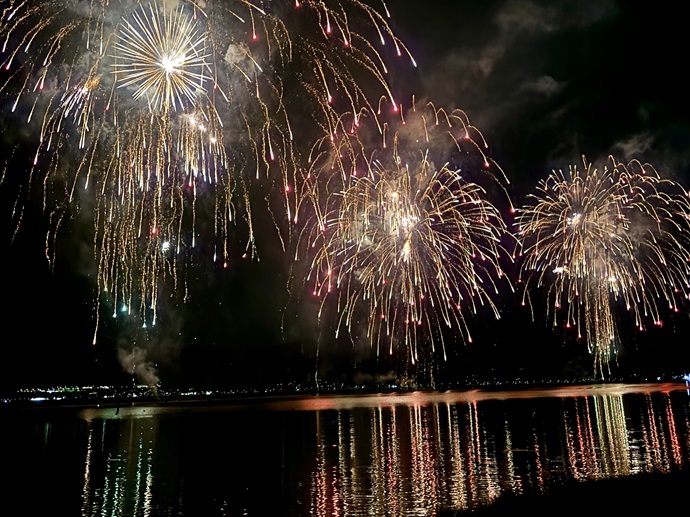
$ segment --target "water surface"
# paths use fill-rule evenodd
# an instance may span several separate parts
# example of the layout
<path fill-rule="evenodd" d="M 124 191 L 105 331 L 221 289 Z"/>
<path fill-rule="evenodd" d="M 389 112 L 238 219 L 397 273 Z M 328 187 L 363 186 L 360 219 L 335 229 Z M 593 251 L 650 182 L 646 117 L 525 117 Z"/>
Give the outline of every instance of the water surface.
<path fill-rule="evenodd" d="M 690 399 L 684 383 L 616 384 L 508 391 L 423 392 L 345 396 L 284 397 L 211 404 L 165 404 L 106 407 L 20 408 L 1 410 L 5 450 L 4 472 L 11 478 L 2 489 L 6 509 L 17 504 L 31 516 L 47 510 L 60 515 L 108 516 L 141 515 L 211 516 L 218 515 L 414 516 L 480 508 L 507 494 L 547 494 L 552 487 L 579 480 L 601 480 L 644 473 L 672 473 L 690 466 Z"/>

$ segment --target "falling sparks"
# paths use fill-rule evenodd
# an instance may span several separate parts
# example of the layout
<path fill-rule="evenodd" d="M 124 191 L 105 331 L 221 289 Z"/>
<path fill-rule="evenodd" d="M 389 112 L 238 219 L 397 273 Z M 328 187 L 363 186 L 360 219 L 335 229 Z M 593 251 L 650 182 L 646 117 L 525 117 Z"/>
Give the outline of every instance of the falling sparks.
<path fill-rule="evenodd" d="M 103 3 L 80 0 L 30 2 L 9 0 L 0 2 L 0 65 L 3 71 L 0 94 L 8 98 L 13 119 L 22 119 L 39 142 L 27 167 L 28 187 L 44 189 L 46 209 L 54 222 L 47 239 L 46 257 L 54 261 L 55 240 L 68 211 L 79 206 L 89 206 L 94 229 L 94 249 L 98 272 L 98 290 L 113 307 L 128 306 L 127 314 L 138 314 L 145 322 L 155 322 L 159 295 L 166 288 L 178 289 L 187 253 L 209 245 L 216 260 L 227 267 L 233 253 L 249 259 L 257 254 L 253 209 L 255 198 L 268 205 L 281 245 L 285 246 L 287 222 L 298 206 L 298 149 L 337 127 L 341 109 L 355 113 L 370 107 L 373 99 L 384 97 L 396 105 L 386 77 L 389 46 L 414 61 L 378 10 L 358 1 L 275 1 L 265 5 L 246 0 L 176 1 L 111 0 Z M 47 196 L 50 185 L 64 186 L 65 200 Z M 296 116 L 302 122 L 298 134 L 293 128 Z M 23 218 L 17 209 L 16 224 Z"/>

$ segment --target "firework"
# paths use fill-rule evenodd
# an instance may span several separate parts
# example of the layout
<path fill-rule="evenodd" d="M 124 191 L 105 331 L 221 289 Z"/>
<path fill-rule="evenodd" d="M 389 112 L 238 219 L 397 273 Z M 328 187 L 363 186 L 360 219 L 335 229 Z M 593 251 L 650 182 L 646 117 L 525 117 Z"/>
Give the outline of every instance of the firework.
<path fill-rule="evenodd" d="M 387 82 L 385 61 L 393 55 L 410 56 L 401 41 L 393 35 L 384 15 L 357 0 L 343 2 L 277 1 L 266 4 L 240 0 L 194 2 L 184 0 L 38 1 L 3 0 L 0 4 L 1 65 L 0 92 L 8 101 L 2 119 L 9 124 L 20 118 L 39 141 L 27 170 L 28 184 L 42 188 L 46 210 L 53 214 L 46 252 L 52 262 L 56 237 L 68 211 L 85 205 L 94 222 L 94 248 L 98 272 L 98 292 L 107 292 L 114 313 L 138 311 L 145 323 L 155 323 L 157 302 L 164 280 L 177 290 L 184 253 L 204 246 L 218 263 L 227 266 L 235 255 L 249 257 L 257 254 L 251 189 L 267 200 L 281 243 L 299 202 L 295 194 L 302 191 L 297 176 L 300 143 L 336 130 L 341 107 L 352 113 L 372 106 L 370 99 L 383 99 L 394 109 L 399 109 Z M 18 225 L 22 217 L 20 203 L 13 216 Z M 370 91 L 359 85 L 361 76 L 366 76 Z M 293 119 L 301 121 L 299 134 L 293 132 Z M 371 41 L 362 33 L 371 33 L 376 39 Z"/>
<path fill-rule="evenodd" d="M 462 111 L 447 112 L 429 105 L 415 110 L 388 135 L 388 140 L 372 141 L 364 136 L 364 129 L 327 142 L 331 149 L 315 156 L 309 177 L 314 201 L 304 210 L 312 214 L 305 227 L 306 254 L 311 257 L 306 289 L 320 301 L 319 318 L 323 317 L 332 299 L 337 311 L 336 338 L 343 329 L 357 339 L 360 323 L 364 322 L 366 338 L 378 353 L 398 353 L 414 365 L 440 348 L 445 359 L 444 328 L 460 332 L 468 341 L 472 340 L 465 316 L 485 306 L 499 319 L 499 312 L 493 300 L 499 292 L 499 281 L 511 286 L 500 264 L 501 257 L 509 257 L 501 242 L 507 232 L 500 210 L 489 200 L 496 191 L 506 194 L 502 179 L 494 174 L 498 167 L 486 155 L 483 139 Z M 487 177 L 496 188 L 490 190 L 467 178 Z"/>
<path fill-rule="evenodd" d="M 186 104 L 196 105 L 200 92 L 205 93 L 206 73 L 211 71 L 207 60 L 210 56 L 206 50 L 206 35 L 200 30 L 200 26 L 195 17 L 185 13 L 184 9 L 169 11 L 150 6 L 144 11 L 135 10 L 131 21 L 125 18 L 121 26 L 119 37 L 114 46 L 115 54 L 119 59 L 114 65 L 118 79 L 118 88 L 136 87 L 132 95 L 135 100 L 146 95 L 148 103 L 154 109 L 165 110 L 182 108 Z"/>
<path fill-rule="evenodd" d="M 633 314 L 636 329 L 644 329 L 646 320 L 651 319 L 655 325 L 662 325 L 662 307 L 678 312 L 678 300 L 687 297 L 690 253 L 690 204 L 687 193 L 678 183 L 660 177 L 651 165 L 632 160 L 626 166 L 610 156 L 602 171 L 596 168 L 583 157 L 584 171 L 572 165 L 567 172 L 555 171 L 538 185 L 538 193 L 529 196 L 530 202 L 518 211 L 517 222 L 523 258 L 520 281 L 526 283 L 523 304 L 529 303 L 528 288 L 548 289 L 548 310 L 555 326 L 561 324 L 576 330 L 578 338 L 585 339 L 595 360 L 595 367 L 600 375 L 620 344 L 620 309 Z"/>

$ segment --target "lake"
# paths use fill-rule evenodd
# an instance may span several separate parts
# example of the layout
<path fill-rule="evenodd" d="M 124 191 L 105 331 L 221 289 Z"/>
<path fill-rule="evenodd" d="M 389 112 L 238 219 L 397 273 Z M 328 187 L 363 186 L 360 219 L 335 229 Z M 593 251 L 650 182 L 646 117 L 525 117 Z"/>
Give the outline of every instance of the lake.
<path fill-rule="evenodd" d="M 264 516 L 421 516 L 485 508 L 507 495 L 548 494 L 555 487 L 577 481 L 605 480 L 647 473 L 671 474 L 690 467 L 690 397 L 683 382 L 650 384 L 609 384 L 502 391 L 482 390 L 267 398 L 228 401 L 221 403 L 166 403 L 113 407 L 14 407 L 2 409 L 4 483 L 0 492 L 6 508 L 19 508 L 22 515 L 142 516 Z"/>

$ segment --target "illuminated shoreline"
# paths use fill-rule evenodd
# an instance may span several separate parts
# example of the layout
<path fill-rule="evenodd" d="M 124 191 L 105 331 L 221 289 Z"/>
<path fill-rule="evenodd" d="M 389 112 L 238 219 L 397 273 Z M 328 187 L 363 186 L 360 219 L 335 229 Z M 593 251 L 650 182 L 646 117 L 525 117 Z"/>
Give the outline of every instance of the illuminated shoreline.
<path fill-rule="evenodd" d="M 128 392 L 111 387 L 87 388 L 83 389 L 71 388 L 67 391 L 53 390 L 22 390 L 16 398 L 4 398 L 1 407 L 7 408 L 28 409 L 70 408 L 75 409 L 113 410 L 124 415 L 131 408 L 196 408 L 227 409 L 253 407 L 268 410 L 307 410 L 350 409 L 355 407 L 388 406 L 415 403 L 423 404 L 442 403 L 470 403 L 485 400 L 500 400 L 530 398 L 599 396 L 610 394 L 645 393 L 687 391 L 686 381 L 670 380 L 669 381 L 629 383 L 623 382 L 580 383 L 549 385 L 537 385 L 487 386 L 441 390 L 421 389 L 366 388 L 332 391 L 264 391 L 180 390 L 173 392 L 162 392 L 157 396 L 151 393 L 150 387 L 138 386 L 138 392 Z"/>

